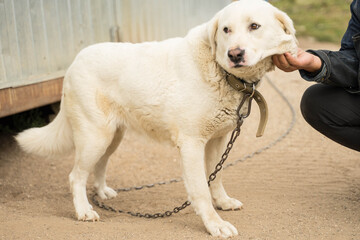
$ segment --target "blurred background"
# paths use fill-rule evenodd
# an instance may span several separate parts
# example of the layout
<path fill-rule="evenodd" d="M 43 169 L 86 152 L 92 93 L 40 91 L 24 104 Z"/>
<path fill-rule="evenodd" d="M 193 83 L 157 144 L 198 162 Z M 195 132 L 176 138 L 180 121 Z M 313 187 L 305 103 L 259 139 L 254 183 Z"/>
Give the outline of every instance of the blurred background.
<path fill-rule="evenodd" d="M 275 0 L 269 0 L 273 5 L 286 12 L 294 21 L 298 37 L 312 37 L 319 41 L 325 41 L 329 42 L 340 43 L 341 38 L 345 31 L 350 17 L 350 5 L 353 0 Z"/>
<path fill-rule="evenodd" d="M 218 11 L 231 2 L 231 0 L 0 0 L 0 132 L 9 132 L 13 133 L 29 127 L 45 125 L 49 120 L 48 116 L 56 111 L 56 105 L 49 105 L 60 101 L 63 77 L 66 70 L 78 52 L 83 48 L 91 44 L 108 41 L 119 42 L 137 42 L 161 40 L 171 37 L 184 36 L 190 28 L 207 21 Z M 269 2 L 285 12 L 293 19 L 297 33 L 298 38 L 310 38 L 316 41 L 332 42 L 339 44 L 350 17 L 349 6 L 352 0 L 270 0 Z"/>

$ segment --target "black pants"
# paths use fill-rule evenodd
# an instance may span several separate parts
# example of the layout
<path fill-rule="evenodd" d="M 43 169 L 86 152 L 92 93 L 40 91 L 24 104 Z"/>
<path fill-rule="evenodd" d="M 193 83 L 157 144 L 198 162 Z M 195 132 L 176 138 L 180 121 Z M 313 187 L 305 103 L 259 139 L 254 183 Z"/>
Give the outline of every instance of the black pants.
<path fill-rule="evenodd" d="M 306 121 L 314 128 L 325 136 L 342 145 L 355 150 L 360 151 L 360 95 L 351 94 L 339 87 L 334 87 L 322 84 L 315 84 L 307 89 L 304 94 L 301 101 L 301 111 Z"/>

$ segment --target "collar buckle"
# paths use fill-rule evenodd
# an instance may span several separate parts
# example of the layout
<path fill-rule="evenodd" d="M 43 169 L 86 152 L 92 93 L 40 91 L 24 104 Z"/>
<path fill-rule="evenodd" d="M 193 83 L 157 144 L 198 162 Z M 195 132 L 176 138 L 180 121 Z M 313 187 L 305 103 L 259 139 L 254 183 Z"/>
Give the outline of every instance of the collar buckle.
<path fill-rule="evenodd" d="M 260 137 L 263 135 L 266 125 L 268 118 L 268 107 L 264 97 L 256 90 L 256 86 L 257 84 L 260 80 L 254 83 L 246 83 L 243 79 L 235 77 L 235 76 L 225 71 L 226 73 L 226 80 L 231 87 L 239 92 L 244 92 L 245 96 L 243 97 L 242 102 L 238 111 L 240 111 L 240 109 L 245 100 L 245 99 L 249 99 L 249 104 L 248 113 L 246 116 L 250 114 L 250 108 L 252 99 L 255 99 L 256 102 L 259 107 L 260 113 L 260 120 L 256 136 Z"/>

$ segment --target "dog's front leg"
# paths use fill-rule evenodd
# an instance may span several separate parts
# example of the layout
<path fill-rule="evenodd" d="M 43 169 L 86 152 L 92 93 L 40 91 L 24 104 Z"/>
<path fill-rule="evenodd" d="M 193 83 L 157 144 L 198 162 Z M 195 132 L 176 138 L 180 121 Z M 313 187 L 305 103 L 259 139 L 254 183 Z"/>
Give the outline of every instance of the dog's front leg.
<path fill-rule="evenodd" d="M 202 140 L 188 137 L 184 139 L 180 145 L 179 143 L 183 166 L 183 177 L 186 189 L 188 194 L 188 198 L 197 214 L 201 217 L 206 228 L 211 235 L 223 237 L 225 238 L 234 236 L 238 234 L 236 228 L 228 222 L 222 220 L 215 210 L 212 204 L 212 201 L 206 178 L 204 162 L 205 148 L 206 143 Z"/>
<path fill-rule="evenodd" d="M 217 173 L 215 180 L 211 182 L 210 187 L 213 200 L 216 207 L 223 210 L 230 210 L 241 209 L 243 204 L 239 201 L 235 199 L 228 196 L 223 186 L 222 181 L 222 170 Z M 225 136 L 209 140 L 206 146 L 205 153 L 207 172 L 208 176 L 214 171 L 216 166 L 221 159 L 226 147 L 229 137 L 230 136 Z"/>

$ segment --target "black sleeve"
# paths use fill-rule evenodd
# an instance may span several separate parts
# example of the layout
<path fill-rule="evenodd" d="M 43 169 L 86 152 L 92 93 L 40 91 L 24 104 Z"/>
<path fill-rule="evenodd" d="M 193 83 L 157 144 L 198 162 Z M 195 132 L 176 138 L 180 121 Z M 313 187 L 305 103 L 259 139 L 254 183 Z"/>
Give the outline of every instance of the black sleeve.
<path fill-rule="evenodd" d="M 309 52 L 318 56 L 319 56 L 326 68 L 326 72 L 322 77 L 319 82 L 346 88 L 351 90 L 352 89 L 359 89 L 358 82 L 358 77 L 359 61 L 355 50 L 332 51 L 326 50 L 310 50 Z"/>

